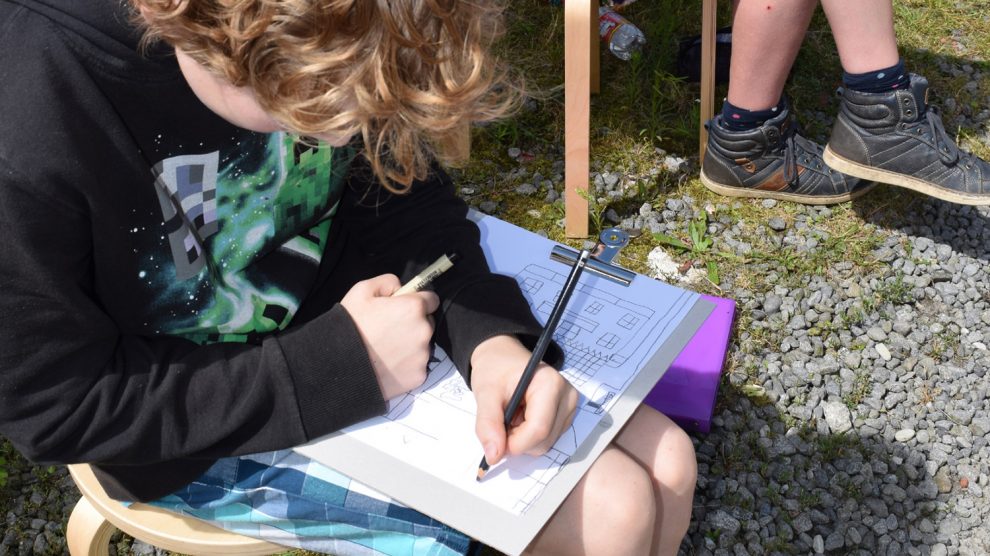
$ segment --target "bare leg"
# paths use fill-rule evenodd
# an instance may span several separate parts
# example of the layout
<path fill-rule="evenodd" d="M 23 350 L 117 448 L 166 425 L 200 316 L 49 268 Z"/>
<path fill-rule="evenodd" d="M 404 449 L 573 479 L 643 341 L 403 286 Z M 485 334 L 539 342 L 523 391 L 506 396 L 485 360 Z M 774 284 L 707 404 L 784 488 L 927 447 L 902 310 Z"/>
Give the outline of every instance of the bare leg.
<path fill-rule="evenodd" d="M 828 19 L 836 44 L 843 69 L 850 73 L 863 73 L 892 66 L 898 63 L 899 57 L 894 29 L 892 0 L 822 0 L 822 5 Z"/>
<path fill-rule="evenodd" d="M 669 419 L 651 408 L 644 406 L 637 411 L 609 449 L 598 459 L 531 546 L 526 554 L 595 555 L 614 555 L 629 556 L 650 554 L 667 556 L 676 554 L 690 522 L 697 469 L 693 445 L 689 437 Z"/>
<path fill-rule="evenodd" d="M 732 53 L 728 99 L 730 103 L 740 108 L 756 111 L 769 109 L 776 106 L 782 94 L 785 83 L 798 52 L 817 4 L 817 0 L 736 0 L 733 22 Z M 851 0 L 847 3 L 855 3 L 861 0 Z"/>
<path fill-rule="evenodd" d="M 641 407 L 613 443 L 618 446 L 651 473 L 656 503 L 657 524 L 654 530 L 652 555 L 675 555 L 690 524 L 692 513 L 692 505 L 697 476 L 696 457 L 693 444 L 689 436 L 667 417 L 648 406 Z"/>
<path fill-rule="evenodd" d="M 609 447 L 602 453 L 524 554 L 539 555 L 588 556 L 646 556 L 649 552 L 657 517 L 650 476 L 639 464 L 618 448 Z"/>

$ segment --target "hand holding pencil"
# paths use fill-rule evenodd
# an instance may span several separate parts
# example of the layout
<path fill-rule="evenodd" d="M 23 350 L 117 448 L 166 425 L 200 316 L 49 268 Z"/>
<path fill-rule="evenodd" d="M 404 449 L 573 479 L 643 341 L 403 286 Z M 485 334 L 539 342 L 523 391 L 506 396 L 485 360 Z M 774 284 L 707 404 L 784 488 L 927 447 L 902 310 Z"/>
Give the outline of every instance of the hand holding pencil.
<path fill-rule="evenodd" d="M 542 437 L 538 450 L 534 455 L 542 454 L 551 447 L 562 432 L 559 410 L 555 415 L 526 411 L 521 417 L 516 413 L 520 407 L 531 399 L 530 386 L 539 369 L 548 367 L 541 361 L 552 340 L 553 334 L 577 286 L 579 278 L 591 256 L 589 250 L 582 250 L 576 259 L 563 287 L 526 364 L 508 400 L 504 405 L 503 422 L 506 431 L 517 422 L 524 423 L 527 415 L 535 416 L 535 431 Z M 491 465 L 497 461 L 491 446 L 478 432 L 485 450 L 485 455 L 480 462 L 476 480 L 481 481 Z M 568 425 L 573 417 L 573 407 L 563 426 Z M 573 406 L 576 407 L 577 395 L 575 391 Z M 490 415 L 491 407 L 486 407 L 485 412 Z M 482 410 L 479 406 L 479 428 Z M 565 382 L 561 376 L 557 375 L 560 380 Z"/>
<path fill-rule="evenodd" d="M 440 306 L 437 294 L 423 289 L 453 264 L 457 254 L 450 254 L 441 257 L 403 285 L 396 276 L 389 273 L 356 283 L 340 301 L 352 319 L 364 343 L 384 399 L 390 399 L 419 386 L 425 380 L 434 326 L 432 315 Z"/>
<path fill-rule="evenodd" d="M 478 405 L 476 427 L 476 434 L 484 450 L 486 461 L 493 465 L 508 455 L 528 454 L 539 455 L 546 452 L 570 424 L 576 411 L 578 395 L 575 389 L 550 365 L 540 362 L 509 427 L 504 425 L 504 412 L 525 366 L 529 360 L 531 352 L 515 336 L 497 336 L 480 344 L 472 357 L 472 388 Z"/>

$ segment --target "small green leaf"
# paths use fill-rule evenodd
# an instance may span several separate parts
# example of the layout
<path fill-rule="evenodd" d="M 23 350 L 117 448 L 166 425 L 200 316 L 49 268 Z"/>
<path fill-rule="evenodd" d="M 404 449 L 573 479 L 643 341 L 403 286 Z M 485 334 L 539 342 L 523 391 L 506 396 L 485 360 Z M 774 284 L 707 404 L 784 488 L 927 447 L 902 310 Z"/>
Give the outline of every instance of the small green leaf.
<path fill-rule="evenodd" d="M 707 269 L 708 278 L 713 284 L 718 285 L 719 283 L 719 276 L 716 264 L 714 261 L 708 261 L 706 265 Z"/>
<path fill-rule="evenodd" d="M 674 237 L 659 232 L 653 234 L 654 239 L 659 242 L 673 247 L 687 251 L 691 250 L 690 246 L 689 246 L 682 241 Z"/>

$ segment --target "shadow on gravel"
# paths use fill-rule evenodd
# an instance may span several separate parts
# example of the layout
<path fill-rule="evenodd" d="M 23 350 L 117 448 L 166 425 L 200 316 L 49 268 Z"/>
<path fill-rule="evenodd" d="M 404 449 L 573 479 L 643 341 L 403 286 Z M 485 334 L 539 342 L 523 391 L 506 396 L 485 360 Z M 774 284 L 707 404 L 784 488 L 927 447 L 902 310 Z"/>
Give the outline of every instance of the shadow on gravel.
<path fill-rule="evenodd" d="M 786 414 L 762 395 L 724 383 L 711 434 L 697 436 L 699 479 L 691 528 L 682 548 L 682 554 L 868 554 L 893 555 L 946 553 L 938 539 L 980 525 L 978 519 L 970 524 L 954 515 L 943 518 L 946 493 L 959 492 L 965 482 L 971 491 L 979 489 L 973 477 L 950 476 L 937 460 L 919 450 L 915 432 L 894 438 L 894 431 L 863 433 L 879 423 L 856 419 L 843 404 L 793 403 Z"/>

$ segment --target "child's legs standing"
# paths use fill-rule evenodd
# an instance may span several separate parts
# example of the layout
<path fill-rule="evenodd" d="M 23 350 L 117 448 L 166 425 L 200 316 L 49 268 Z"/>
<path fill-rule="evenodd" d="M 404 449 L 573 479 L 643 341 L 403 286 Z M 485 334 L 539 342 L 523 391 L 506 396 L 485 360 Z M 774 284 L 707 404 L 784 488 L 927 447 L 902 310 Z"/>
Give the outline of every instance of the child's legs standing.
<path fill-rule="evenodd" d="M 787 78 L 801 45 L 817 4 L 817 0 L 736 0 L 734 12 L 728 102 L 739 108 L 754 111 L 770 109 L 778 104 Z"/>
<path fill-rule="evenodd" d="M 893 20 L 893 9 L 891 0 L 822 0 L 822 5 L 834 37 L 843 69 L 849 73 L 858 74 L 892 66 L 898 63 L 899 59 Z"/>

